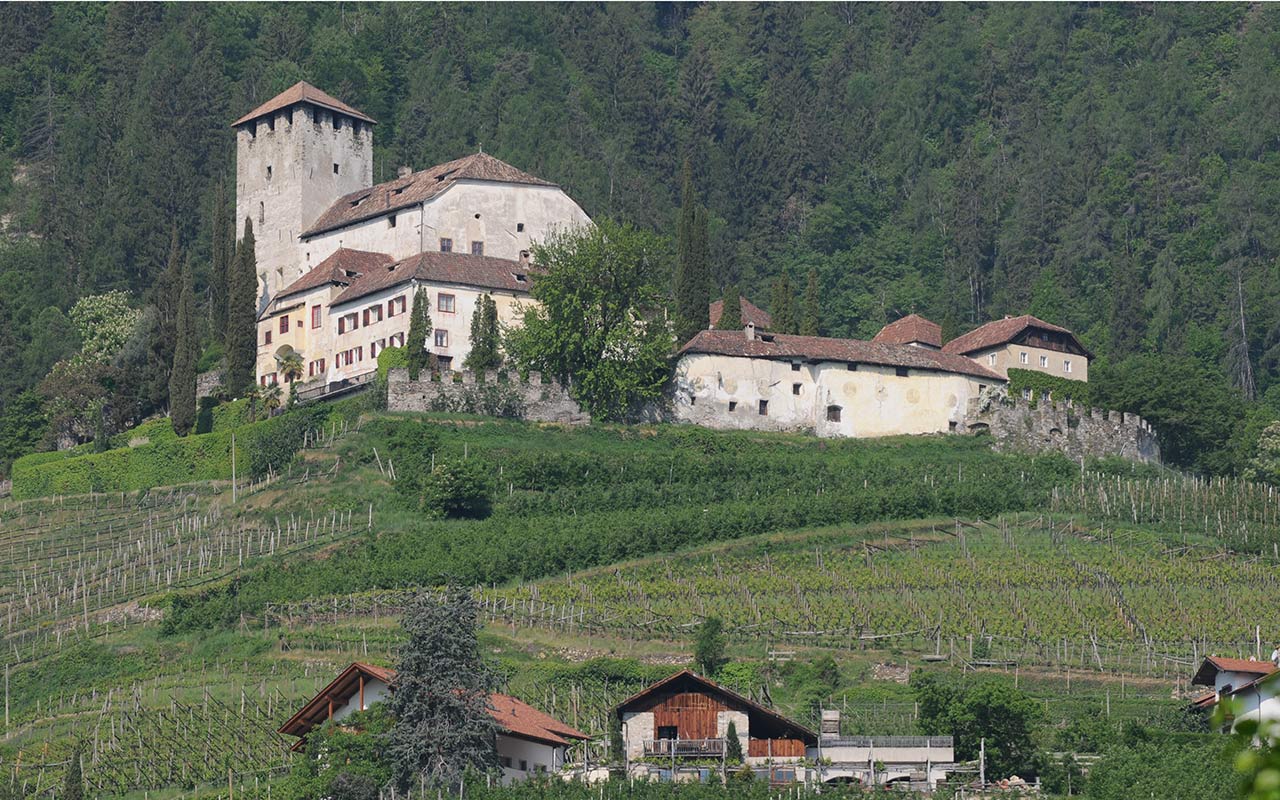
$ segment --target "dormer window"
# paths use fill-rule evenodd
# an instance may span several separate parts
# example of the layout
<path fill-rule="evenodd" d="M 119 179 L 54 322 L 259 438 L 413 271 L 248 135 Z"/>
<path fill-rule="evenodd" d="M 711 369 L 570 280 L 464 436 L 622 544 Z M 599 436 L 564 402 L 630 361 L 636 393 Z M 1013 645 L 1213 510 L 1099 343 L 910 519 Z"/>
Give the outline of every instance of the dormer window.
<path fill-rule="evenodd" d="M 517 282 L 522 283 L 526 283 L 527 281 L 526 275 L 521 273 L 512 273 L 513 277 Z"/>

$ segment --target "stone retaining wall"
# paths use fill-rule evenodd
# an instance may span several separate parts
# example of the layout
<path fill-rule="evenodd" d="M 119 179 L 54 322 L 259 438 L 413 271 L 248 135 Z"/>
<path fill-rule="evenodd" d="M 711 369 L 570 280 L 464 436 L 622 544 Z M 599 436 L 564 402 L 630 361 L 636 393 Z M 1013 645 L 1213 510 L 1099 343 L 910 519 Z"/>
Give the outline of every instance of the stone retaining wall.
<path fill-rule="evenodd" d="M 590 422 L 590 417 L 582 411 L 564 386 L 533 371 L 523 381 L 511 375 L 510 380 L 501 380 L 497 372 L 489 371 L 479 374 L 471 371 L 438 373 L 434 379 L 409 380 L 407 368 L 398 368 L 388 371 L 387 408 L 391 411 L 438 411 L 480 414 L 533 421 L 584 424 Z"/>
<path fill-rule="evenodd" d="M 1086 457 L 1118 457 L 1148 463 L 1160 464 L 1160 450 L 1157 435 L 1148 422 L 1134 414 L 1088 408 L 1077 408 L 1044 400 L 1036 404 L 1018 398 L 990 398 L 985 397 L 970 402 L 965 422 L 968 433 L 990 432 L 997 449 L 1024 452 L 1061 452 L 1076 461 Z"/>

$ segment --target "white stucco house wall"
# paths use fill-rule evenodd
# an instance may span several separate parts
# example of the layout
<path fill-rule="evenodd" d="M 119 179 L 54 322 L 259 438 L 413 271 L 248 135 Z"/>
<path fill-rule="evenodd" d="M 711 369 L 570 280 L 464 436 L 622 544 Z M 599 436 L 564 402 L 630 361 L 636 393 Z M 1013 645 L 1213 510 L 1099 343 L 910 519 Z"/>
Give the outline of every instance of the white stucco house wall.
<path fill-rule="evenodd" d="M 1205 658 L 1192 680 L 1193 685 L 1212 687 L 1210 691 L 1199 697 L 1192 703 L 1195 707 L 1205 710 L 1213 709 L 1225 701 L 1229 703 L 1231 711 L 1223 730 L 1232 731 L 1243 720 L 1280 722 L 1280 666 L 1272 661 L 1211 656 Z"/>

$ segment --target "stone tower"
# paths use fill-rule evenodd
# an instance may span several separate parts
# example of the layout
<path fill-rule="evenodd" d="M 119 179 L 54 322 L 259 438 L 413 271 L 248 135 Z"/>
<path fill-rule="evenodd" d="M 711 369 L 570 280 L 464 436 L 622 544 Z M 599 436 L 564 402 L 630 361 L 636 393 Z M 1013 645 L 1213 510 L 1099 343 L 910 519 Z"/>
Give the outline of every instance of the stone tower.
<path fill-rule="evenodd" d="M 257 268 L 259 275 L 259 310 L 280 289 L 297 279 L 307 267 L 298 237 L 340 197 L 372 185 L 372 133 L 373 119 L 305 82 L 300 82 L 232 123 L 237 133 L 236 238 L 242 236 L 246 218 L 252 219 L 255 235 Z"/>

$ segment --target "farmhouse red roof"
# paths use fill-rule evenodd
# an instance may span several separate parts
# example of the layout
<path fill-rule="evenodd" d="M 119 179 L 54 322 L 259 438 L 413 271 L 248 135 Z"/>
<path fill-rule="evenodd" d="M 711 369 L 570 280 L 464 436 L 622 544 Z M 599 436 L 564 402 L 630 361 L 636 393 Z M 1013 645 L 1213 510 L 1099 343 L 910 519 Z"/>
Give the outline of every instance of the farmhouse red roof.
<path fill-rule="evenodd" d="M 300 81 L 235 121 L 231 127 L 237 127 L 247 122 L 300 103 L 308 103 L 341 113 L 371 124 L 376 124 L 375 120 L 305 81 Z"/>
<path fill-rule="evenodd" d="M 522 293 L 529 292 L 529 274 L 535 269 L 532 265 L 495 257 L 430 251 L 372 269 L 351 282 L 350 286 L 333 301 L 332 305 L 337 306 L 359 299 L 375 292 L 413 280 L 452 284 Z"/>
<path fill-rule="evenodd" d="M 744 325 L 750 323 L 761 329 L 768 329 L 771 324 L 771 315 L 750 302 L 745 296 L 740 296 L 740 302 L 741 318 Z M 710 324 L 713 328 L 717 326 L 723 313 L 724 300 L 722 299 L 711 302 L 709 308 L 709 318 Z"/>
<path fill-rule="evenodd" d="M 1003 383 L 1005 378 L 966 357 L 912 346 L 855 340 L 778 334 L 764 334 L 748 340 L 743 331 L 717 331 L 701 331 L 681 349 L 680 354 L 699 353 L 743 357 L 815 361 L 838 361 L 918 369 L 969 375 Z"/>
<path fill-rule="evenodd" d="M 1034 328 L 1066 335 L 1089 357 L 1092 357 L 1070 330 L 1044 321 L 1030 315 L 1024 315 L 1016 317 L 1009 317 L 987 323 L 946 343 L 942 348 L 945 353 L 967 354 L 1010 342 L 1028 328 Z"/>
<path fill-rule="evenodd" d="M 1266 676 L 1278 670 L 1277 666 L 1268 661 L 1260 661 L 1249 659 L 1210 656 L 1205 658 L 1193 679 L 1192 683 L 1196 685 L 1213 685 L 1214 677 L 1218 672 L 1235 672 L 1262 676 Z"/>
<path fill-rule="evenodd" d="M 942 346 L 941 326 L 917 314 L 912 313 L 886 325 L 876 334 L 872 341 L 890 344 L 908 344 L 917 342 L 939 348 Z"/>
<path fill-rule="evenodd" d="M 503 731 L 514 736 L 561 745 L 568 745 L 571 739 L 586 740 L 589 736 L 536 709 L 520 700 L 505 694 L 494 693 L 489 696 L 489 714 Z M 359 676 L 374 678 L 390 686 L 396 677 L 396 670 L 355 662 L 344 670 L 280 728 L 278 732 L 303 737 L 319 724 L 328 719 L 329 701 L 333 701 L 336 706 L 345 704 L 359 689 Z"/>
<path fill-rule="evenodd" d="M 423 170 L 345 195 L 332 204 L 309 229 L 301 234 L 303 239 L 328 231 L 343 227 L 399 209 L 418 205 L 437 196 L 459 180 L 471 180 L 549 186 L 555 185 L 523 171 L 488 154 L 477 153 Z"/>

